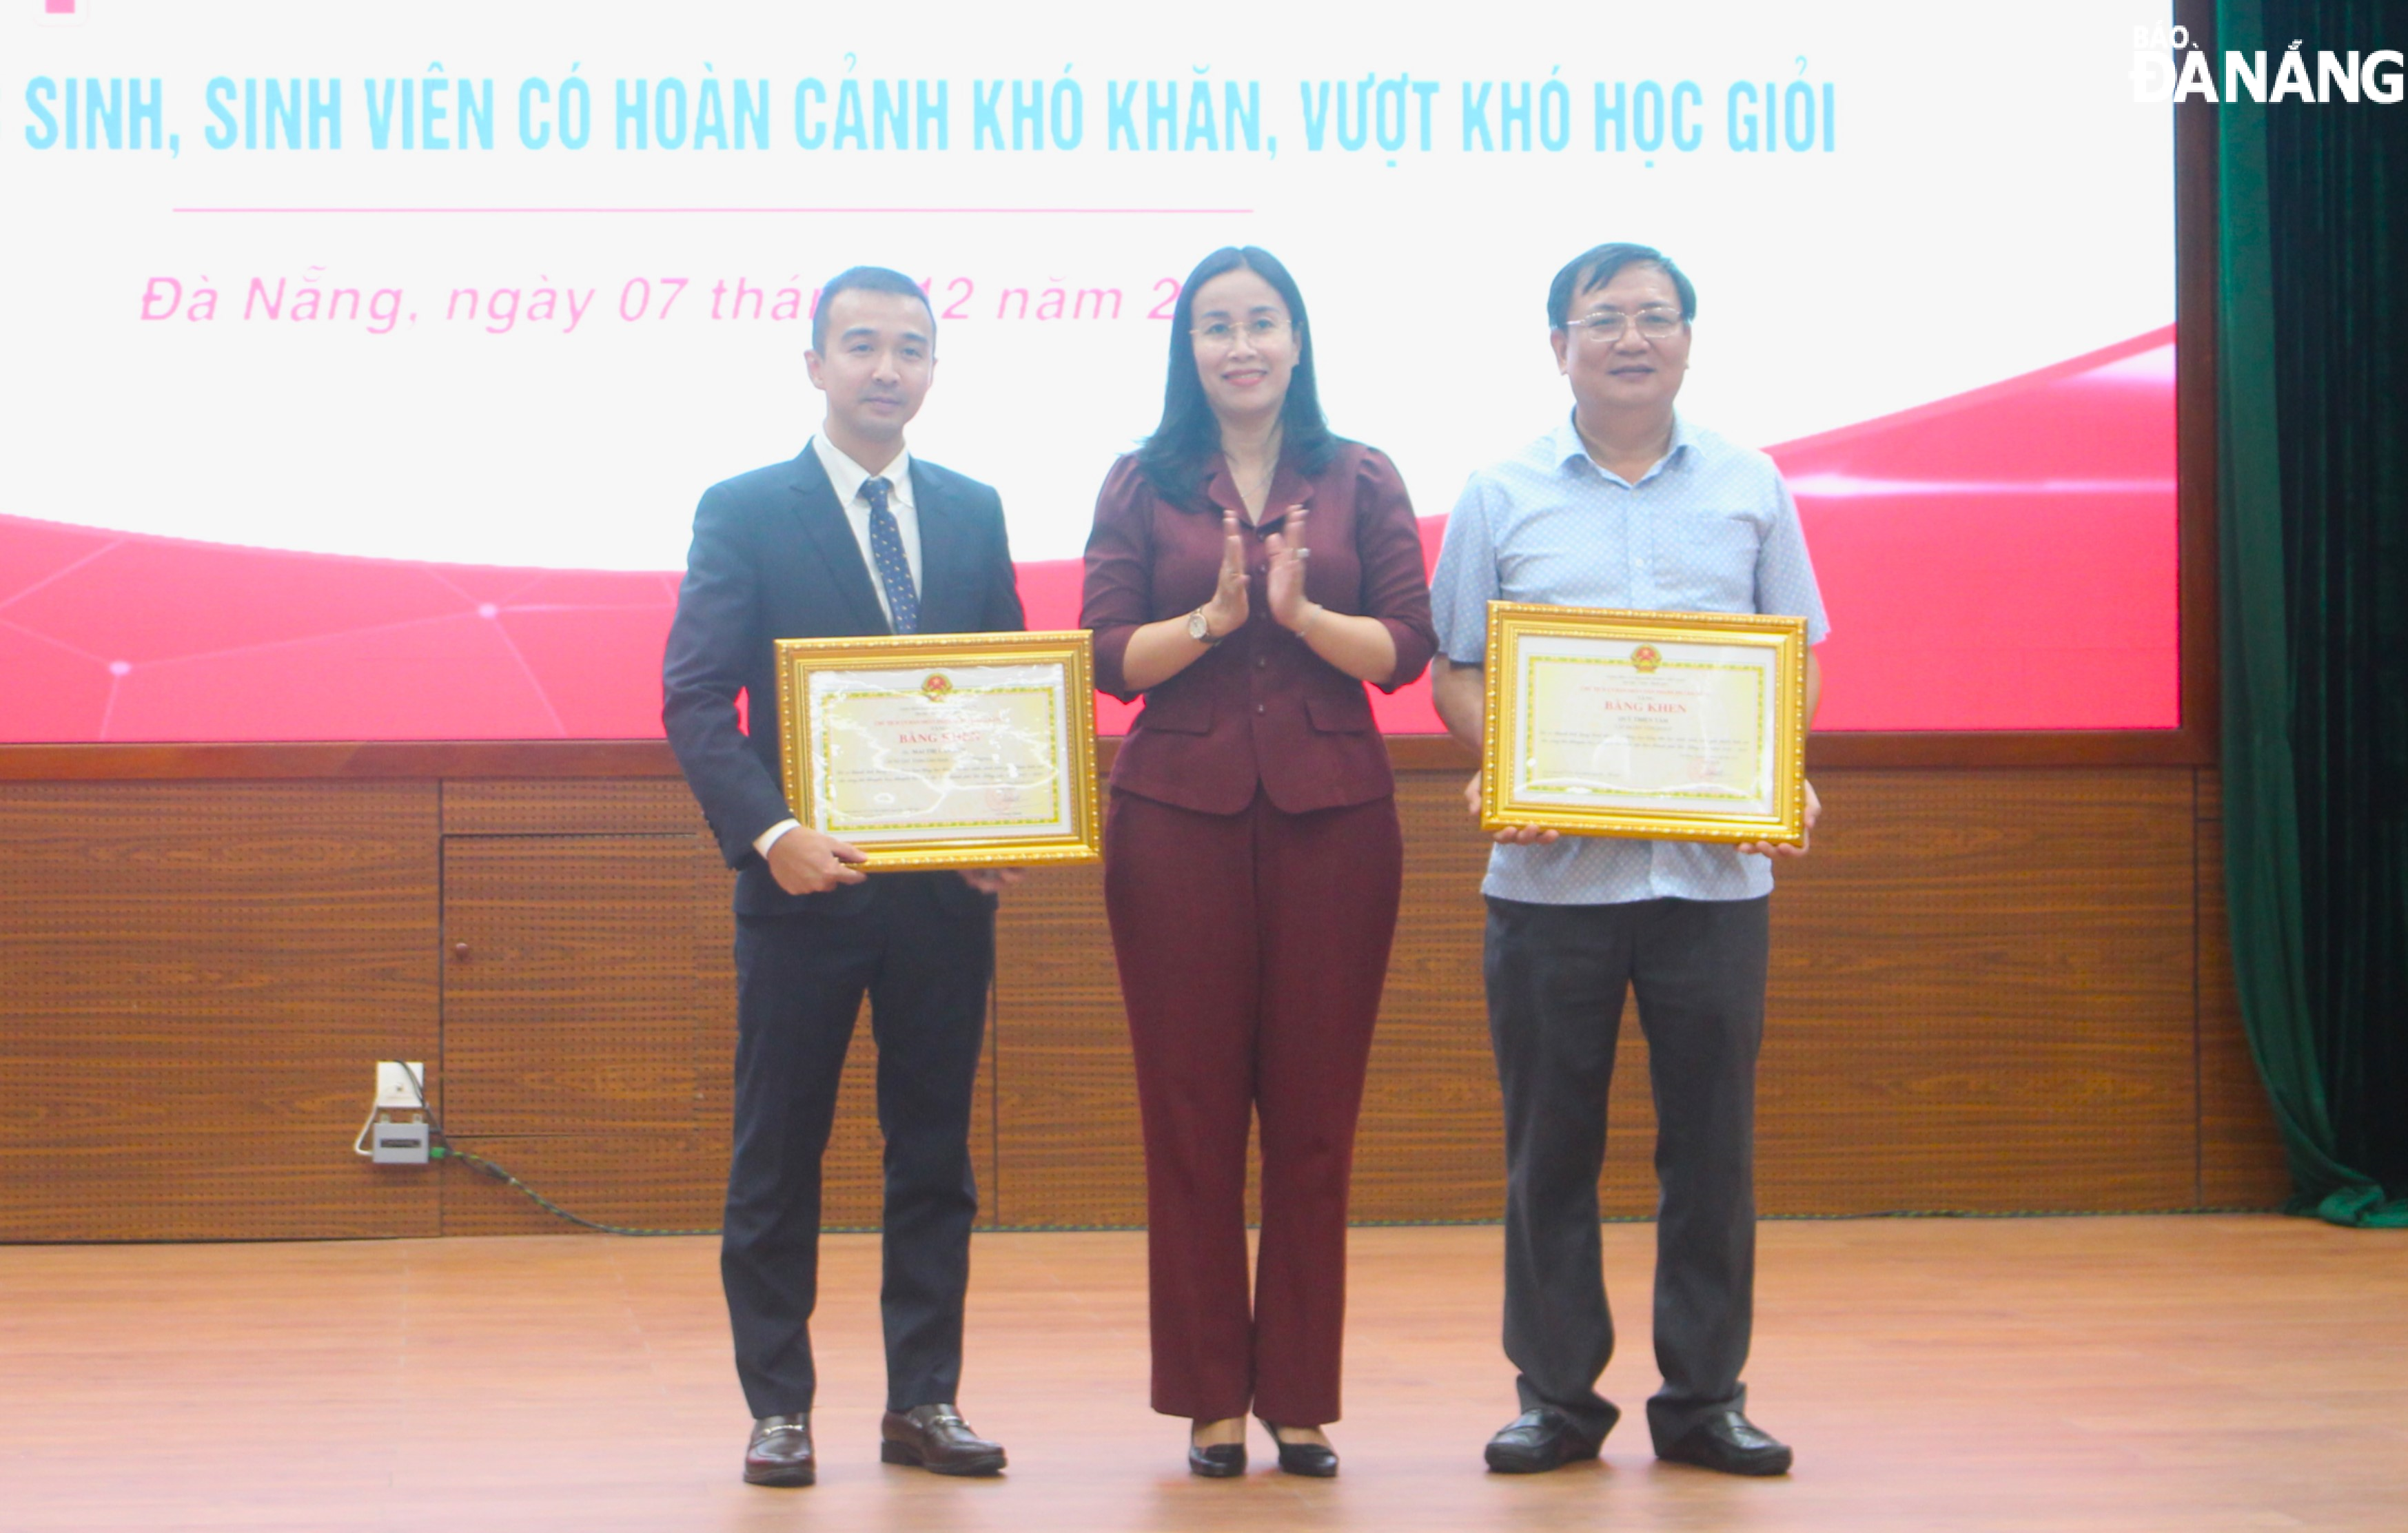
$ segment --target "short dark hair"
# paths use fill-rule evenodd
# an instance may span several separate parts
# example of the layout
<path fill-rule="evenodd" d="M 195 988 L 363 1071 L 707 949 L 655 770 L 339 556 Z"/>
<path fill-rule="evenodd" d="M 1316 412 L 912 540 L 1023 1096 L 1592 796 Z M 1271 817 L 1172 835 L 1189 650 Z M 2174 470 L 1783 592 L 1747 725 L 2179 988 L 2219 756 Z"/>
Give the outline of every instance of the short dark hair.
<path fill-rule="evenodd" d="M 932 306 L 921 286 L 898 271 L 880 266 L 859 265 L 846 269 L 819 289 L 811 315 L 811 351 L 824 353 L 827 313 L 830 301 L 845 291 L 864 291 L 892 293 L 918 299 L 929 312 L 930 339 L 933 344 L 936 322 Z"/>
<path fill-rule="evenodd" d="M 1137 460 L 1148 481 L 1167 502 L 1191 509 L 1199 503 L 1206 462 L 1220 449 L 1219 427 L 1198 375 L 1192 336 L 1195 294 L 1213 279 L 1234 270 L 1252 270 L 1271 286 L 1286 308 L 1301 346 L 1282 408 L 1283 456 L 1292 458 L 1308 476 L 1326 468 L 1341 442 L 1328 428 L 1320 405 L 1305 306 L 1297 285 L 1283 265 L 1264 249 L 1222 247 L 1201 260 L 1182 285 L 1171 318 L 1164 410 L 1158 425 L 1140 446 Z"/>
<path fill-rule="evenodd" d="M 1574 298 L 1610 283 L 1623 268 L 1636 265 L 1653 265 L 1662 270 L 1673 284 L 1684 321 L 1693 321 L 1698 308 L 1694 285 L 1675 263 L 1654 248 L 1634 243 L 1612 242 L 1594 247 L 1567 264 L 1554 278 L 1548 294 L 1547 308 L 1550 329 L 1566 328 Z"/>

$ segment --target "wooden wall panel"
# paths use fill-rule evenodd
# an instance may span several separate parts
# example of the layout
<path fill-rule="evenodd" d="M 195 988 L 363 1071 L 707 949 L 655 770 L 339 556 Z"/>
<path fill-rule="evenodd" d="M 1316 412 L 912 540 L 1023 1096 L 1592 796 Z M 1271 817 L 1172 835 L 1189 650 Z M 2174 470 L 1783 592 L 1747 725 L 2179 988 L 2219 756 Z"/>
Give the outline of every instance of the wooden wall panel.
<path fill-rule="evenodd" d="M 625 1228 L 690 1233 L 710 1230 L 719 1225 L 725 1156 L 695 1130 L 630 1125 L 595 1137 L 552 1133 L 462 1136 L 458 1147 L 505 1168 L 545 1196 L 580 1217 Z M 576 1234 L 580 1226 L 549 1213 L 522 1193 L 453 1160 L 436 1168 L 440 1182 L 442 1235 Z"/>
<path fill-rule="evenodd" d="M 707 825 L 693 796 L 681 779 L 621 779 L 514 780 L 454 780 L 442 784 L 443 833 L 448 836 L 537 836 L 540 835 L 670 834 L 708 838 Z"/>
<path fill-rule="evenodd" d="M 714 1228 L 719 1225 L 729 1152 L 729 1125 L 724 1117 L 683 1129 L 627 1126 L 598 1145 L 558 1133 L 461 1138 L 461 1144 L 501 1164 L 572 1212 L 601 1222 L 637 1228 L 692 1230 Z M 875 1110 L 876 1052 L 865 1006 L 844 1069 L 837 1116 L 823 1167 L 823 1223 L 829 1229 L 874 1229 L 882 1218 L 882 1144 Z M 461 1166 L 443 1168 L 442 1234 L 563 1233 L 572 1229 L 521 1194 Z M 971 1130 L 972 1161 L 982 1190 L 981 1227 L 995 1228 L 996 1190 L 994 1116 L 995 1077 L 991 1053 L 983 1062 Z M 735 1030 L 730 1013 L 705 1018 L 705 1025 Z"/>
<path fill-rule="evenodd" d="M 1104 921 L 1099 867 L 1038 868 L 1004 897 L 999 917 L 996 1048 L 998 1200 L 994 1211 L 1006 1227 L 1140 1224 L 1145 1220 L 1145 1190 L 1136 1088 L 1111 941 Z"/>
<path fill-rule="evenodd" d="M 1760 1194 L 1766 1212 L 2189 1207 L 2197 1200 L 2191 772 L 2144 771 L 1829 772 L 1823 782 L 1832 816 L 1813 857 L 1784 867 L 1760 1098 Z M 1399 803 L 1408 842 L 1407 898 L 1367 1088 L 1353 1211 L 1361 1220 L 1496 1217 L 1501 1200 L 1501 1144 L 1480 976 L 1480 870 L 1486 852 L 1460 807 L 1460 772 L 1401 773 Z M 1006 1063 L 1001 1128 L 1006 1224 L 1127 1223 L 1142 1218 L 1142 1182 L 1126 1046 L 1096 874 L 1049 874 L 1011 900 L 998 1010 Z M 1655 1203 L 1647 1053 L 1635 1013 L 1625 1019 L 1601 1194 L 1609 1213 L 1645 1214 Z"/>
<path fill-rule="evenodd" d="M 373 1168 L 350 1149 L 372 1097 L 374 1060 L 437 1056 L 437 889 L 435 787 L 430 783 L 7 783 L 0 791 L 0 1239 L 162 1239 L 436 1234 L 437 1185 L 428 1174 Z"/>
<path fill-rule="evenodd" d="M 457 1146 L 489 1155 L 586 1217 L 617 1224 L 692 1227 L 711 1223 L 696 1154 L 698 1009 L 695 1005 L 693 836 L 557 836 L 445 837 L 443 1049 L 436 1092 L 447 1134 Z M 489 1233 L 518 1225 L 531 1210 L 499 1208 L 464 1194 L 445 1200 L 446 1233 Z"/>
<path fill-rule="evenodd" d="M 1488 1038 L 1481 961 L 1485 908 L 1479 891 L 1489 845 L 1469 818 L 1461 793 L 1469 772 L 1453 769 L 1399 773 L 1398 804 L 1406 847 L 1404 889 L 1366 1086 L 1350 1211 L 1358 1220 L 1493 1219 L 1501 1216 L 1503 1190 L 1501 1109 Z"/>
<path fill-rule="evenodd" d="M 2200 899 L 2196 965 L 2199 987 L 2199 1050 L 2200 1086 L 2199 1203 L 2211 1207 L 2275 1208 L 2290 1195 L 2291 1187 L 2272 1110 L 2246 1041 L 2234 981 L 2229 920 L 2220 772 L 2200 773 L 2197 882 Z"/>
<path fill-rule="evenodd" d="M 715 1225 L 725 1160 L 734 1035 L 729 875 L 676 779 L 0 784 L 0 1239 L 145 1239 L 560 1229 L 520 1195 L 459 1168 L 375 1172 L 349 1153 L 376 1057 L 429 1058 L 459 1134 L 581 1214 L 660 1228 Z M 2281 1162 L 2230 997 L 2214 776 L 2184 769 L 1832 769 L 1817 776 L 1831 813 L 1813 858 L 1784 868 L 1761 1098 L 1759 1178 L 1766 1212 L 2267 1205 L 2283 1192 Z M 1038 872 L 1003 904 L 996 1005 L 973 1141 L 989 1225 L 1135 1225 L 1145 1211 L 1135 1095 L 1096 868 Z M 1405 910 L 1368 1083 L 1353 1207 L 1362 1220 L 1495 1218 L 1503 1171 L 1479 971 L 1483 843 L 1460 809 L 1461 769 L 1433 764 L 1399 774 L 1407 842 Z M 880 1214 L 873 1045 L 865 1024 L 849 1059 L 827 1168 L 830 1225 L 867 1226 Z M 1602 1193 L 1610 1213 L 1645 1213 L 1653 1205 L 1644 1039 L 1626 1018 Z"/>
<path fill-rule="evenodd" d="M 1829 773 L 1820 781 L 1826 811 L 1813 855 L 1786 867 L 1774 904 L 1774 963 L 1759 1107 L 1759 1193 L 1766 1211 L 2179 1209 L 2195 1201 L 2193 773 L 2172 768 L 2097 773 L 2062 770 Z"/>
<path fill-rule="evenodd" d="M 1760 1099 L 1759 1197 L 1766 1212 L 2184 1207 L 2196 1202 L 2189 772 L 1827 772 L 1831 818 L 1813 857 L 1783 867 Z M 1477 878 L 1483 849 L 1468 834 L 1451 774 L 1406 774 L 1399 795 L 1410 844 L 1407 909 L 1382 1019 L 1358 1158 L 1355 1211 L 1361 1218 L 1493 1218 L 1500 1206 L 1502 1166 L 1480 987 Z M 1624 1017 L 1600 1199 L 1609 1214 L 1645 1215 L 1655 1204 L 1647 1048 L 1634 1009 Z"/>
<path fill-rule="evenodd" d="M 577 1214 L 631 1227 L 692 1229 L 716 1226 L 724 1171 L 727 1058 L 732 1058 L 732 982 L 727 971 L 725 877 L 691 795 L 677 779 L 449 780 L 442 787 L 447 870 L 445 1086 L 465 1094 L 446 1120 L 462 1147 L 487 1155 Z M 446 1233 L 552 1233 L 572 1229 L 518 1192 L 454 1165 L 442 1169 Z M 553 1015 L 563 1007 L 599 1007 L 612 1023 L 619 1054 L 639 1054 L 635 1074 L 612 1073 L 613 1054 L 578 1056 L 575 1022 Z M 574 953 L 599 946 L 600 971 L 577 967 Z M 609 1110 L 632 1090 L 648 1100 L 627 1114 Z M 450 950 L 456 940 L 470 945 L 465 962 Z"/>
<path fill-rule="evenodd" d="M 447 1082 L 464 1105 L 447 1109 L 447 1126 L 459 1139 L 583 1217 L 635 1227 L 708 1228 L 718 1224 L 730 1139 L 735 1045 L 732 878 L 682 781 L 672 780 L 477 781 L 445 784 L 447 955 L 453 941 L 468 942 L 471 957 L 448 961 L 445 1023 Z M 882 1142 L 875 1118 L 876 1052 L 866 1007 L 849 1053 L 824 1170 L 824 1219 L 832 1227 L 873 1227 L 882 1217 Z M 517 1192 L 458 1167 L 446 1170 L 442 1218 L 446 1233 L 539 1232 L 567 1228 Z M 994 1184 L 993 1068 L 985 1064 L 972 1131 L 974 1167 L 990 1188 Z"/>
<path fill-rule="evenodd" d="M 446 1130 L 458 1139 L 569 1133 L 583 1139 L 626 1127 L 693 1129 L 697 1110 L 693 861 L 690 837 L 560 836 L 492 838 L 450 836 L 444 842 L 443 1069 L 437 1089 Z"/>

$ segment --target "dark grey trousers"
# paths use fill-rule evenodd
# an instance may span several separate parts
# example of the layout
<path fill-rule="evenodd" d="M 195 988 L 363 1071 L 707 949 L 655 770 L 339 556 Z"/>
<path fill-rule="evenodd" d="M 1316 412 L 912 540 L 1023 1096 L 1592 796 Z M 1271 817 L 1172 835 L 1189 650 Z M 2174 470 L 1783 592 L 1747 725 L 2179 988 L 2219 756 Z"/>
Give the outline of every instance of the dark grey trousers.
<path fill-rule="evenodd" d="M 817 1295 L 823 1153 L 830 1135 L 843 1064 L 866 991 L 878 1051 L 877 1113 L 884 1139 L 883 1278 L 881 1290 L 891 1411 L 957 1400 L 970 1237 L 978 1204 L 968 1139 L 993 959 L 994 903 L 944 872 L 876 874 L 874 898 L 852 912 L 738 917 L 736 938 L 738 1023 L 731 1154 L 721 1264 L 741 1385 L 753 1416 L 810 1411 L 817 1381 L 808 1331 Z"/>
<path fill-rule="evenodd" d="M 1604 1156 L 1607 1098 L 1626 992 L 1634 990 L 1648 1046 L 1658 1132 L 1655 1160 L 1660 1186 L 1653 1338 L 1664 1386 L 1647 1402 L 1651 1435 L 1659 1448 L 1675 1440 L 1711 1411 L 1745 1406 L 1740 1375 L 1751 1344 L 1754 1265 L 1753 1129 L 1756 1067 L 1762 1033 L 1769 947 L 1769 897 L 1743 901 L 1651 900 L 1613 905 L 1544 905 L 1489 898 L 1484 966 L 1492 1039 L 1503 1095 L 1508 1150 L 1504 1342 L 1524 1407 L 1552 1406 L 1600 1439 L 1620 1415 L 1594 1388 L 1612 1354 L 1614 1333 L 1602 1281 L 1598 1182 Z"/>

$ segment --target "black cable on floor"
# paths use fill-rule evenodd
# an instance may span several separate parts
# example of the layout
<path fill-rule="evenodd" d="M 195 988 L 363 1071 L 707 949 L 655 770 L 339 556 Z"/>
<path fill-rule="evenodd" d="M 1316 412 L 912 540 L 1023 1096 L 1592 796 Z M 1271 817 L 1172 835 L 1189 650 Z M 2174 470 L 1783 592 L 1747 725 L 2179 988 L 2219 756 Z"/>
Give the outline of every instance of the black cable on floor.
<path fill-rule="evenodd" d="M 600 1232 L 633 1237 L 717 1236 L 723 1232 L 718 1228 L 667 1229 L 615 1225 L 589 1219 L 562 1207 L 488 1157 L 445 1145 L 437 1145 L 430 1150 L 430 1158 L 459 1160 L 483 1174 L 521 1192 L 544 1210 L 573 1224 Z"/>
<path fill-rule="evenodd" d="M 404 1064 L 401 1071 L 427 1121 L 434 1142 L 429 1149 L 429 1161 L 457 1159 L 475 1170 L 521 1192 L 550 1213 L 580 1226 L 604 1233 L 633 1237 L 718 1236 L 720 1229 L 662 1229 L 615 1225 L 589 1219 L 562 1207 L 492 1159 L 450 1146 L 448 1136 L 417 1075 Z"/>

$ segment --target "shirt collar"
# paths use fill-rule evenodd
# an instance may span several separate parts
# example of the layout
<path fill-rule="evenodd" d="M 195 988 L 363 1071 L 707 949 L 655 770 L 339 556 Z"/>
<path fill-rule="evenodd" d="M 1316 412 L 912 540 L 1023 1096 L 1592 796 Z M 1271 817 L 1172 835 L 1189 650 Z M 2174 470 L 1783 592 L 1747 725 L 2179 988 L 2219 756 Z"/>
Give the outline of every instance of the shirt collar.
<path fill-rule="evenodd" d="M 861 486 L 871 476 L 867 470 L 835 446 L 822 434 L 814 434 L 810 445 L 828 478 L 840 506 L 850 510 L 860 495 Z M 889 505 L 913 506 L 910 455 L 907 447 L 882 473 L 890 481 Z"/>
<path fill-rule="evenodd" d="M 1549 437 L 1551 460 L 1560 470 L 1576 459 L 1588 461 L 1592 469 L 1602 476 L 1609 472 L 1589 458 L 1587 448 L 1575 423 L 1573 412 L 1568 411 Z M 1675 409 L 1670 442 L 1665 456 L 1639 483 L 1665 471 L 1683 458 L 1684 452 L 1694 448 L 1694 436 L 1684 415 Z"/>

